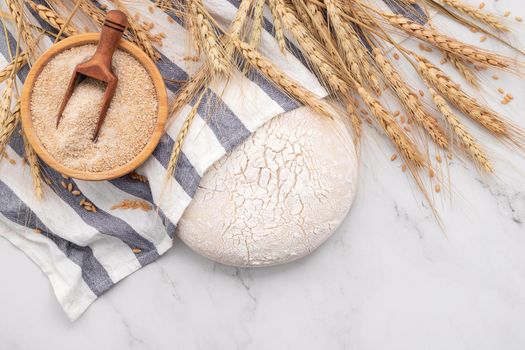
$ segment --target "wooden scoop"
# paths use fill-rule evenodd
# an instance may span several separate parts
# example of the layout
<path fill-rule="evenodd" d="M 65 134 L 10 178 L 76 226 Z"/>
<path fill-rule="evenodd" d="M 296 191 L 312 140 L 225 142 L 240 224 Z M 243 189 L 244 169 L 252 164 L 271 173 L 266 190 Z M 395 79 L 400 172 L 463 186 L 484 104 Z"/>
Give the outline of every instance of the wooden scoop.
<path fill-rule="evenodd" d="M 97 124 L 92 138 L 93 142 L 96 142 L 102 125 L 106 116 L 107 112 L 117 86 L 118 79 L 112 70 L 112 58 L 120 39 L 128 24 L 127 17 L 122 11 L 112 10 L 107 13 L 101 33 L 100 38 L 95 54 L 88 60 L 76 66 L 61 104 L 57 118 L 56 127 L 59 125 L 65 108 L 76 86 L 87 77 L 105 82 L 107 85 L 103 98 L 102 106 Z"/>

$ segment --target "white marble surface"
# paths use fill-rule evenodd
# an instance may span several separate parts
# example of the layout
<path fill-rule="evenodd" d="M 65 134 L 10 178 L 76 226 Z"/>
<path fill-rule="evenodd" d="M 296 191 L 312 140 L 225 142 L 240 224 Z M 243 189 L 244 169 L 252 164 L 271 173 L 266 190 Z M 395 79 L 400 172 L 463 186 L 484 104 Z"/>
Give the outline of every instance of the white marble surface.
<path fill-rule="evenodd" d="M 441 230 L 404 174 L 387 160 L 391 153 L 382 139 L 369 137 L 363 150 L 364 160 L 357 199 L 349 216 L 331 239 L 311 256 L 284 266 L 259 269 L 241 269 L 225 267 L 200 257 L 179 242 L 164 257 L 120 283 L 96 302 L 79 321 L 70 324 L 55 300 L 47 280 L 33 263 L 5 240 L 0 240 L 0 349 L 296 349 L 506 349 L 525 349 L 525 159 L 498 147 L 490 139 L 492 154 L 498 161 L 496 179 L 482 179 L 470 166 L 454 160 L 449 167 L 455 194 L 451 197 L 443 194 L 435 199 L 445 228 Z M 525 84 L 516 77 L 493 83 L 492 90 L 500 84 L 517 97 L 504 111 L 524 126 Z M 497 2 L 501 11 L 508 8 L 523 15 L 520 0 Z"/>

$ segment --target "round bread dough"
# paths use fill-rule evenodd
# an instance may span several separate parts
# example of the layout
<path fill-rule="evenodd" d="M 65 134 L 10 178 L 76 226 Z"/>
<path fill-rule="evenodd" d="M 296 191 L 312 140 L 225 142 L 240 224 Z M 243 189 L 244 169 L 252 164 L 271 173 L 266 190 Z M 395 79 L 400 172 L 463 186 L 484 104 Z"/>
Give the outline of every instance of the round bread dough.
<path fill-rule="evenodd" d="M 213 165 L 203 177 L 195 196 L 178 224 L 177 234 L 190 248 L 214 261 L 233 266 L 265 266 L 285 263 L 307 255 L 321 245 L 334 231 L 346 216 L 354 199 L 358 172 L 358 161 L 350 130 L 341 122 L 320 116 L 304 107 L 274 118 L 254 132 L 246 141 Z"/>

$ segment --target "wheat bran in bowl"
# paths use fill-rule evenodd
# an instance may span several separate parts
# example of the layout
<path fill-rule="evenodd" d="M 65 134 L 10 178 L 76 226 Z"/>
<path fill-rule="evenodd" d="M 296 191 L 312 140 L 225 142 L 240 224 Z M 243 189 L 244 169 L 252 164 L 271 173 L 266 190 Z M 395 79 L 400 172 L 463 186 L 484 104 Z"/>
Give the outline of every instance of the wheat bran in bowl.
<path fill-rule="evenodd" d="M 57 162 L 68 168 L 93 173 L 108 171 L 127 164 L 137 156 L 149 142 L 156 127 L 158 104 L 156 89 L 152 79 L 142 64 L 130 54 L 120 49 L 116 51 L 113 57 L 113 71 L 119 79 L 116 90 L 96 144 L 91 140 L 99 115 L 105 87 L 103 83 L 87 78 L 76 87 L 65 109 L 60 124 L 56 127 L 57 114 L 71 76 L 76 65 L 88 59 L 95 53 L 96 45 L 88 44 L 68 49 L 54 56 L 44 67 L 36 79 L 30 97 L 30 109 L 33 126 L 36 134 L 42 145 Z"/>

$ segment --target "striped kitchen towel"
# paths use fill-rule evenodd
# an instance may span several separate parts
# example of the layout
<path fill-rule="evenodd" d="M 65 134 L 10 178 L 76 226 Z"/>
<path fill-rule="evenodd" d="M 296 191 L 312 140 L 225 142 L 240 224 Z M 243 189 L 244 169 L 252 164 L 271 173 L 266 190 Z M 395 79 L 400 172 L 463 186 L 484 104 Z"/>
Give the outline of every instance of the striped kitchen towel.
<path fill-rule="evenodd" d="M 58 300 L 68 316 L 73 320 L 80 316 L 93 301 L 119 281 L 144 266 L 154 261 L 171 247 L 176 224 L 194 195 L 201 177 L 209 166 L 239 144 L 261 125 L 275 115 L 296 108 L 298 104 L 255 72 L 247 78 L 238 72 L 226 87 L 223 81 L 209 87 L 199 107 L 199 112 L 188 133 L 173 181 L 166 184 L 165 177 L 167 164 L 177 135 L 184 118 L 191 106 L 186 106 L 172 124 L 149 160 L 136 171 L 145 176 L 149 182 L 141 182 L 126 176 L 112 181 L 94 182 L 66 179 L 43 163 L 41 168 L 51 185 L 43 184 L 44 197 L 39 201 L 35 196 L 28 167 L 23 164 L 24 152 L 22 138 L 16 134 L 7 150 L 8 160 L 0 162 L 0 234 L 22 250 L 40 266 L 49 279 Z M 167 35 L 159 49 L 162 55 L 158 65 L 172 96 L 180 86 L 172 82 L 187 79 L 196 68 L 183 59 L 187 53 L 186 36 L 181 19 L 157 10 L 151 14 L 147 7 L 152 4 L 145 0 L 130 2 L 133 12 L 139 12 L 144 20 L 154 22 L 156 30 Z M 263 39 L 263 52 L 297 80 L 321 96 L 324 92 L 316 79 L 294 54 L 281 56 L 272 35 L 272 25 L 267 19 Z M 211 12 L 224 24 L 232 19 L 238 5 L 237 1 L 215 0 L 205 2 Z M 0 35 L 1 63 L 5 66 L 11 59 L 10 52 L 16 52 L 16 28 L 8 27 L 7 35 Z M 112 206 L 126 199 L 139 199 L 149 202 L 156 210 L 111 210 Z M 79 200 L 60 184 L 64 181 L 81 190 L 83 196 L 97 207 L 97 213 L 87 212 L 79 204 Z M 32 19 L 36 25 L 50 31 L 55 31 L 34 15 Z M 18 73 L 20 87 L 28 72 L 27 66 Z M 52 39 L 42 38 L 43 48 L 52 45 Z M 111 1 L 96 3 L 112 7 Z"/>
<path fill-rule="evenodd" d="M 43 163 L 42 170 L 50 184 L 43 184 L 44 197 L 41 201 L 35 197 L 29 168 L 23 163 L 24 153 L 22 138 L 17 132 L 7 150 L 7 159 L 0 163 L 0 234 L 28 255 L 47 274 L 59 303 L 71 320 L 78 318 L 94 300 L 116 283 L 140 268 L 154 261 L 171 247 L 176 225 L 195 193 L 200 180 L 207 168 L 244 140 L 261 125 L 276 115 L 296 108 L 298 104 L 256 72 L 250 72 L 247 77 L 239 72 L 227 82 L 216 82 L 208 87 L 187 136 L 173 181 L 166 184 L 165 171 L 174 143 L 183 121 L 193 102 L 183 108 L 179 116 L 170 125 L 153 155 L 137 172 L 145 176 L 149 181 L 143 182 L 129 176 L 110 181 L 94 182 L 66 179 Z M 186 34 L 181 19 L 156 9 L 150 13 L 151 2 L 144 0 L 126 2 L 145 20 L 155 23 L 155 30 L 167 35 L 159 49 L 162 57 L 157 63 L 172 97 L 180 86 L 173 82 L 187 79 L 198 67 L 184 60 L 187 50 Z M 293 43 L 289 42 L 290 52 L 282 56 L 273 37 L 273 27 L 268 13 L 266 13 L 261 52 L 293 78 L 320 96 L 325 96 L 326 92 L 307 68 Z M 204 3 L 221 24 L 227 24 L 234 16 L 239 4 L 238 0 L 208 0 Z M 0 35 L 0 63 L 6 66 L 17 46 L 16 28 L 8 26 L 6 35 Z M 111 210 L 111 206 L 128 199 L 146 200 L 155 210 Z M 79 204 L 78 199 L 60 184 L 64 181 L 79 189 L 85 199 L 93 203 L 98 209 L 96 213 L 84 210 Z M 50 32 L 55 31 L 33 13 L 32 22 Z M 19 87 L 23 83 L 28 71 L 26 66 L 18 74 Z M 112 9 L 111 1 L 92 1 L 97 6 L 104 5 Z M 42 47 L 48 47 L 53 43 L 49 37 L 42 37 Z M 3 1 L 1 11 L 8 12 Z"/>

